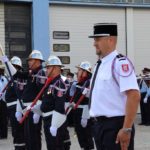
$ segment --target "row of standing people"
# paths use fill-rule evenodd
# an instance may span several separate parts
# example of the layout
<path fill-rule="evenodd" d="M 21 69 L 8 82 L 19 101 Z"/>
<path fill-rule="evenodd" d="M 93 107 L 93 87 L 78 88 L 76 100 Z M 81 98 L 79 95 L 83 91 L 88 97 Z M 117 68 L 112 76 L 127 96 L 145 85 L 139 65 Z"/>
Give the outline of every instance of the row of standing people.
<path fill-rule="evenodd" d="M 148 68 L 144 68 L 142 71 L 143 75 L 141 75 L 137 78 L 140 90 L 141 96 L 140 106 L 141 114 L 141 123 L 138 125 L 143 125 L 150 126 L 150 78 L 149 73 L 150 75 L 150 69 Z"/>
<path fill-rule="evenodd" d="M 68 129 L 67 128 L 67 114 L 70 114 L 66 112 L 67 108 L 73 109 L 72 104 L 74 107 L 80 98 L 86 91 L 86 95 L 87 95 L 90 83 L 91 73 L 91 66 L 89 62 L 84 62 L 77 66 L 78 70 L 77 75 L 77 81 L 73 82 L 66 78 L 61 75 L 61 71 L 63 66 L 59 58 L 55 56 L 50 56 L 46 64 L 46 69 L 42 67 L 43 57 L 40 51 L 34 50 L 29 56 L 28 61 L 29 69 L 26 73 L 22 67 L 22 63 L 20 58 L 15 56 L 11 59 L 11 63 L 16 70 L 13 76 L 13 81 L 11 80 L 3 87 L 7 86 L 5 94 L 5 99 L 7 106 L 7 110 L 11 125 L 12 131 L 13 141 L 15 150 L 41 150 L 42 146 L 41 141 L 41 137 L 42 119 L 44 124 L 44 130 L 47 148 L 49 150 L 69 150 L 71 143 Z M 75 129 L 81 149 L 88 150 L 94 149 L 94 144 L 92 136 L 91 127 L 91 123 L 89 120 L 88 103 L 89 101 L 88 96 L 84 96 L 83 100 L 73 112 L 73 120 Z M 51 80 L 45 88 L 40 98 L 34 107 L 30 106 L 42 88 L 48 80 Z M 22 124 L 18 123 L 21 122 L 23 115 L 28 109 L 31 109 L 31 112 Z M 1 57 L 3 63 L 6 63 L 7 58 Z M 70 99 L 72 99 L 74 103 L 70 103 Z"/>

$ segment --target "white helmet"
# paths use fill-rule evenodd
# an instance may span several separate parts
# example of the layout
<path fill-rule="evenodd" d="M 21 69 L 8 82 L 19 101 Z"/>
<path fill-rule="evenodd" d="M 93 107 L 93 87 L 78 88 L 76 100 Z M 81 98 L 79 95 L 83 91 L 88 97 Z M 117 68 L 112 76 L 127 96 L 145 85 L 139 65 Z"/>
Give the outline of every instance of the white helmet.
<path fill-rule="evenodd" d="M 16 56 L 13 56 L 11 59 L 11 63 L 12 65 L 16 65 L 20 67 L 22 67 L 22 62 L 20 58 Z"/>
<path fill-rule="evenodd" d="M 93 73 L 91 72 L 92 68 L 91 63 L 87 61 L 83 61 L 85 62 L 80 62 L 82 63 L 78 66 L 75 67 L 80 68 L 90 73 Z"/>
<path fill-rule="evenodd" d="M 62 64 L 61 60 L 56 56 L 49 56 L 49 57 L 46 63 L 46 66 L 57 66 L 64 67 Z"/>
<path fill-rule="evenodd" d="M 38 50 L 33 50 L 29 56 L 28 60 L 33 59 L 37 59 L 43 61 L 44 61 L 42 53 Z"/>

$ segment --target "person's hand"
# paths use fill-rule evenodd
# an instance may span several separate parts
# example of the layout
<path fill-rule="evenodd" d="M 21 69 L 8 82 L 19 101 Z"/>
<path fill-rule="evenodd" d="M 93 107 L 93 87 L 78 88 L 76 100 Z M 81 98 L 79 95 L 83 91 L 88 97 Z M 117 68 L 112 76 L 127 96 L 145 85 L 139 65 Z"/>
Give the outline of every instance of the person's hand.
<path fill-rule="evenodd" d="M 90 90 L 87 88 L 85 88 L 82 93 L 84 96 L 85 94 L 85 97 L 89 98 L 90 94 Z"/>
<path fill-rule="evenodd" d="M 57 128 L 52 126 L 50 128 L 50 132 L 52 136 L 56 137 L 57 133 Z"/>
<path fill-rule="evenodd" d="M 146 96 L 143 101 L 145 102 L 143 103 L 147 103 L 148 99 Z"/>
<path fill-rule="evenodd" d="M 22 113 L 21 112 L 17 112 L 16 111 L 15 116 L 18 122 L 20 122 L 22 118 Z"/>
<path fill-rule="evenodd" d="M 116 144 L 119 144 L 120 142 L 121 150 L 128 150 L 128 147 L 130 143 L 131 133 L 128 133 L 126 132 L 122 129 L 120 129 L 117 136 L 116 140 Z"/>
<path fill-rule="evenodd" d="M 3 63 L 5 63 L 9 61 L 7 56 L 5 55 L 3 56 L 0 57 L 0 58 Z"/>
<path fill-rule="evenodd" d="M 84 129 L 87 125 L 88 119 L 84 118 L 82 118 L 81 121 L 81 125 Z"/>
<path fill-rule="evenodd" d="M 40 115 L 39 115 L 35 113 L 33 116 L 33 120 L 34 124 L 38 124 L 40 120 Z"/>

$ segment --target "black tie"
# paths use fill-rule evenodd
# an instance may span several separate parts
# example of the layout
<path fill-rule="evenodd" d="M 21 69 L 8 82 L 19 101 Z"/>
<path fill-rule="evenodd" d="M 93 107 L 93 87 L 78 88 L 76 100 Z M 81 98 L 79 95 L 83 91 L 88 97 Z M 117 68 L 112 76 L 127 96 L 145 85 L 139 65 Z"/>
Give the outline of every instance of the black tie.
<path fill-rule="evenodd" d="M 99 68 L 101 63 L 101 60 L 99 60 L 98 59 L 97 64 L 94 75 L 93 74 L 93 78 L 90 91 L 89 102 L 89 109 L 91 106 L 92 92 L 94 87 L 97 74 Z"/>

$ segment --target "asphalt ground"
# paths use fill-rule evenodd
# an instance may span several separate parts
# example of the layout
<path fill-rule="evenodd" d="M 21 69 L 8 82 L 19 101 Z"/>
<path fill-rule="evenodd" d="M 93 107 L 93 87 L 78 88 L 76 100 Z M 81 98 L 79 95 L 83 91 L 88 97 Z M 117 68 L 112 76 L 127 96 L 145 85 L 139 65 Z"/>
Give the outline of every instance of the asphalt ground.
<path fill-rule="evenodd" d="M 135 139 L 135 150 L 150 150 L 150 126 L 139 126 L 138 123 L 140 123 L 140 115 L 137 115 L 135 123 L 136 132 Z M 9 130 L 8 139 L 4 140 L 0 140 L 0 150 L 13 150 L 13 144 L 11 134 L 11 130 L 9 127 Z M 74 132 L 74 129 L 73 128 L 69 128 L 71 139 L 72 144 L 71 146 L 71 150 L 80 150 L 79 144 L 78 143 L 77 138 Z M 44 133 L 42 136 L 43 140 L 42 141 L 42 150 L 46 150 L 46 145 L 44 137 Z"/>

